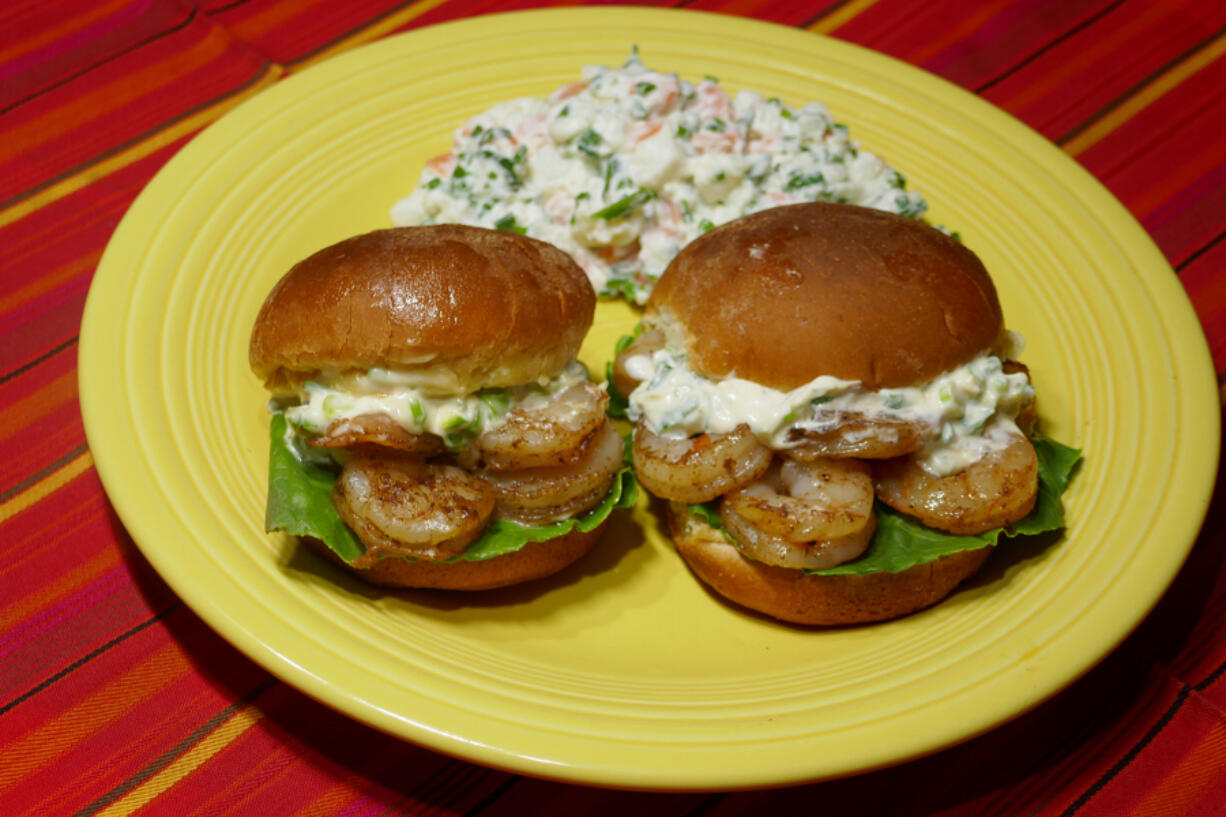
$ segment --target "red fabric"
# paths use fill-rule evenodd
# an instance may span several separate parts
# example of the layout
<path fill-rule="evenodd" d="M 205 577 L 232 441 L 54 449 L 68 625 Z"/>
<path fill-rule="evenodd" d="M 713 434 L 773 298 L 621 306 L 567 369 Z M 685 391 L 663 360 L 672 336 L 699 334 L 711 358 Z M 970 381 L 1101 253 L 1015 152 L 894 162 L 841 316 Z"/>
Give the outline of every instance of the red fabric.
<path fill-rule="evenodd" d="M 606 791 L 523 778 L 439 755 L 362 727 L 272 678 L 213 633 L 169 590 L 136 549 L 106 499 L 85 443 L 76 391 L 76 345 L 86 290 L 108 238 L 142 187 L 202 126 L 286 73 L 379 36 L 512 6 L 477 0 L 428 3 L 387 0 L 114 0 L 49 3 L 13 0 L 0 10 L 0 404 L 0 814 L 301 814 L 561 814 L 720 815 L 802 812 L 908 815 L 1226 815 L 1226 483 L 1221 479 L 1203 532 L 1176 583 L 1135 634 L 1088 675 L 1031 713 L 974 740 L 924 759 L 848 779 L 762 792 L 664 795 Z M 951 0 L 846 0 L 805 4 L 786 0 L 697 0 L 669 5 L 753 17 L 826 33 L 886 53 L 948 78 L 1010 112 L 1067 150 L 1114 193 L 1148 230 L 1176 270 L 1205 328 L 1221 383 L 1226 354 L 1226 4 L 1148 0 Z M 141 800 L 135 793 L 165 770 L 175 770 L 174 784 Z"/>

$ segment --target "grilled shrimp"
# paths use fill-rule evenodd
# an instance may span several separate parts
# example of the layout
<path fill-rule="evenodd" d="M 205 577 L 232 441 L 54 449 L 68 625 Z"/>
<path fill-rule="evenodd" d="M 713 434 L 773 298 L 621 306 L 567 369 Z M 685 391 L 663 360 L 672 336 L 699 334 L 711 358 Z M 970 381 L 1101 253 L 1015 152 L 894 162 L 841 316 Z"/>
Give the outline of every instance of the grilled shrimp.
<path fill-rule="evenodd" d="M 823 569 L 854 559 L 864 552 L 876 526 L 872 480 L 867 465 L 857 460 L 824 458 L 803 463 L 790 460 L 779 461 L 760 479 L 725 496 L 720 505 L 720 519 L 746 555 L 765 563 L 791 568 Z"/>
<path fill-rule="evenodd" d="M 480 478 L 454 466 L 424 463 L 408 459 L 358 456 L 349 460 L 340 473 L 333 490 L 333 502 L 341 518 L 368 548 L 364 560 L 372 561 L 382 553 L 439 561 L 457 555 L 482 532 L 494 511 L 495 501 L 492 488 Z"/>
<path fill-rule="evenodd" d="M 584 382 L 571 386 L 538 408 L 514 408 L 507 416 L 505 422 L 482 433 L 473 442 L 473 449 L 486 469 L 491 471 L 516 470 L 558 466 L 573 462 L 582 456 L 587 439 L 604 424 L 608 394 L 595 384 Z"/>
<path fill-rule="evenodd" d="M 824 457 L 881 459 L 895 457 L 917 450 L 928 437 L 929 427 L 923 423 L 887 417 L 869 419 L 859 414 L 845 413 L 837 428 L 820 432 L 814 429 L 794 427 L 787 432 L 787 448 L 780 452 L 792 459 L 808 462 Z"/>
<path fill-rule="evenodd" d="M 755 480 L 767 470 L 772 458 L 772 451 L 760 443 L 744 423 L 727 434 L 704 434 L 690 439 L 673 439 L 652 433 L 641 420 L 635 429 L 633 451 L 637 479 L 648 491 L 662 498 L 691 503 L 704 502 Z"/>
<path fill-rule="evenodd" d="M 993 450 L 963 470 L 944 476 L 934 476 L 922 468 L 915 455 L 875 463 L 874 478 L 878 497 L 896 510 L 914 516 L 924 525 L 960 535 L 977 534 L 1003 526 L 1022 518 L 1033 508 L 1037 495 L 1037 456 L 1031 443 L 1020 433 L 1010 431 L 1007 446 Z"/>
<path fill-rule="evenodd" d="M 486 471 L 482 476 L 492 487 L 495 496 L 497 516 L 527 525 L 539 525 L 578 515 L 599 503 L 612 487 L 612 482 L 622 465 L 624 443 L 621 436 L 610 422 L 606 421 L 586 446 L 580 459 L 564 465 L 516 471 Z"/>
<path fill-rule="evenodd" d="M 445 451 L 441 438 L 428 434 L 412 434 L 387 414 L 365 414 L 350 418 L 337 420 L 330 424 L 325 433 L 311 440 L 310 444 L 317 447 L 338 448 L 355 446 L 388 448 L 425 458 L 439 455 Z"/>

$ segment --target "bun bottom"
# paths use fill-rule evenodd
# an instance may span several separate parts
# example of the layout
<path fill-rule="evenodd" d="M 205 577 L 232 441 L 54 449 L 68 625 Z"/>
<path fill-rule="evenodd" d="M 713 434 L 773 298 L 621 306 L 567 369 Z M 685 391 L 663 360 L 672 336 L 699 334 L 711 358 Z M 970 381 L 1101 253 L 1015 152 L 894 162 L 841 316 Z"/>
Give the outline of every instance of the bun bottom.
<path fill-rule="evenodd" d="M 845 625 L 881 621 L 913 613 L 945 598 L 958 584 L 977 572 L 991 554 L 991 547 L 951 554 L 899 573 L 877 573 L 859 576 L 815 576 L 798 570 L 769 565 L 747 559 L 720 532 L 689 512 L 685 504 L 669 503 L 669 525 L 676 548 L 696 576 L 728 600 L 786 622 L 813 625 Z"/>
<path fill-rule="evenodd" d="M 306 536 L 302 539 L 325 557 L 369 583 L 385 587 L 460 590 L 485 590 L 517 584 L 556 573 L 585 555 L 596 543 L 605 528 L 603 524 L 587 533 L 576 530 L 542 542 L 529 543 L 516 552 L 481 561 L 463 561 L 451 563 L 420 561 L 392 557 L 380 559 L 371 568 L 357 569 L 347 564 L 321 541 Z"/>

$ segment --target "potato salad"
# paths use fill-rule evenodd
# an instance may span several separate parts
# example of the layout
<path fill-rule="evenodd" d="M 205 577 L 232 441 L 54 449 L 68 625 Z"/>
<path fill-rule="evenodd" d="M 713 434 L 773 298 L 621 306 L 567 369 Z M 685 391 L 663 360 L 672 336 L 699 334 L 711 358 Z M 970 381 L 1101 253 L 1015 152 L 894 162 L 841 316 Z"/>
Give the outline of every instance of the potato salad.
<path fill-rule="evenodd" d="M 748 90 L 730 97 L 711 76 L 694 83 L 646 68 L 635 51 L 621 68 L 585 67 L 581 80 L 560 87 L 546 99 L 524 98 L 503 102 L 467 121 L 455 134 L 451 151 L 427 161 L 416 189 L 390 211 L 396 226 L 461 223 L 519 232 L 549 242 L 571 254 L 587 273 L 598 294 L 645 304 L 655 281 L 676 253 L 697 235 L 734 218 L 774 206 L 819 200 L 856 204 L 917 217 L 927 208 L 920 194 L 907 190 L 904 176 L 859 146 L 819 102 L 796 108 Z"/>

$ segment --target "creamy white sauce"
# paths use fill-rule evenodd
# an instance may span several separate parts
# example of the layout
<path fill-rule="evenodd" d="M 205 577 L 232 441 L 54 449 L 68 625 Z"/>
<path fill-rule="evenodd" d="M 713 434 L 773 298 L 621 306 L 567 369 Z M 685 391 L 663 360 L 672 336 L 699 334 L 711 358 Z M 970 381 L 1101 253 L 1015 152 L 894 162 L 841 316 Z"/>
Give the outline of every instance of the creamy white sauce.
<path fill-rule="evenodd" d="M 571 363 L 557 376 L 539 383 L 531 383 L 504 389 L 486 389 L 473 393 L 442 393 L 421 385 L 421 378 L 413 373 L 384 369 L 373 369 L 364 374 L 325 378 L 304 383 L 297 396 L 298 403 L 284 410 L 290 425 L 314 434 L 323 434 L 333 422 L 369 414 L 387 415 L 411 434 L 429 433 L 441 437 L 450 448 L 461 447 L 465 440 L 502 425 L 513 409 L 534 410 L 547 404 L 569 387 L 589 379 L 586 368 L 576 361 Z"/>
<path fill-rule="evenodd" d="M 803 443 L 802 436 L 790 434 L 794 429 L 827 432 L 837 429 L 848 414 L 869 419 L 890 419 L 921 424 L 928 430 L 928 439 L 918 453 L 921 466 L 935 475 L 954 473 L 1007 443 L 1007 429 L 1017 430 L 1013 418 L 1035 394 L 1024 373 L 1004 374 L 1000 358 L 984 354 L 922 386 L 879 390 L 863 389 L 858 382 L 823 376 L 786 393 L 735 376 L 715 381 L 693 371 L 683 351 L 668 345 L 648 355 L 634 355 L 625 362 L 626 372 L 642 382 L 628 397 L 628 417 L 636 422 L 643 418 L 654 433 L 679 438 L 705 433 L 726 433 L 745 423 L 763 443 L 779 451 Z"/>
<path fill-rule="evenodd" d="M 523 98 L 504 102 L 476 116 L 456 131 L 451 152 L 428 161 L 416 189 L 390 210 L 395 225 L 462 223 L 523 232 L 566 250 L 586 270 L 597 292 L 645 303 L 655 280 L 682 247 L 714 226 L 755 211 L 786 204 L 824 200 L 856 204 L 913 216 L 922 215 L 927 205 L 918 193 L 906 191 L 903 177 L 876 156 L 861 149 L 821 103 L 795 108 L 746 90 L 731 98 L 712 77 L 692 84 L 671 73 L 651 72 L 634 54 L 622 68 L 595 66 L 583 68 L 582 81 L 563 86 L 546 99 Z"/>

